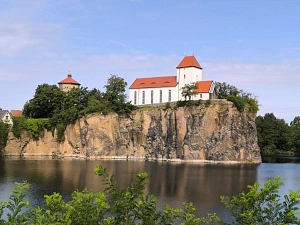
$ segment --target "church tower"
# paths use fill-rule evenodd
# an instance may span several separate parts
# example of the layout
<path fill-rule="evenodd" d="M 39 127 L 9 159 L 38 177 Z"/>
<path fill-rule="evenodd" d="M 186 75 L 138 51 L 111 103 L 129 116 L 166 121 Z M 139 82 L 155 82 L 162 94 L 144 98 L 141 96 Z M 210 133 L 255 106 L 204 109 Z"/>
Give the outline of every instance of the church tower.
<path fill-rule="evenodd" d="M 176 68 L 177 70 L 177 79 L 179 91 L 179 93 L 181 93 L 181 89 L 186 85 L 184 84 L 189 84 L 193 82 L 203 81 L 202 80 L 202 68 L 195 57 L 193 56 L 185 56 L 183 59 Z"/>

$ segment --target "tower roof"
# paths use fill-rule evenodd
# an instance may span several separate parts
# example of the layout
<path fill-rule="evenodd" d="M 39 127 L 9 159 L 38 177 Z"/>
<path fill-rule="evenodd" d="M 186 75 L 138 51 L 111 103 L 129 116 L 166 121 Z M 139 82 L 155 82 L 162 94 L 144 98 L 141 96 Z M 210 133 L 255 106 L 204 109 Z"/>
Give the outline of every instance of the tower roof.
<path fill-rule="evenodd" d="M 191 67 L 195 67 L 201 69 L 202 69 L 202 68 L 195 57 L 193 56 L 185 56 L 178 66 L 175 68 L 182 68 Z"/>
<path fill-rule="evenodd" d="M 72 75 L 69 71 L 68 75 L 69 76 L 65 79 L 59 82 L 58 84 L 71 84 L 80 85 L 80 83 L 79 83 L 72 78 Z"/>

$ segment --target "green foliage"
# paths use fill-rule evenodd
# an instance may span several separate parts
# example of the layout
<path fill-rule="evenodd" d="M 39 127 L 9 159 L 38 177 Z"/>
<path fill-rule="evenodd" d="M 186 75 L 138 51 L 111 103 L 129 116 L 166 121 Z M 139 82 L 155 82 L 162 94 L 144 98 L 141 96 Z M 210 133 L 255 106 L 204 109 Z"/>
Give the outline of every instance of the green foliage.
<path fill-rule="evenodd" d="M 64 134 L 66 127 L 66 125 L 61 123 L 56 125 L 57 135 L 57 141 L 58 141 L 60 142 L 65 140 L 65 136 Z"/>
<path fill-rule="evenodd" d="M 5 148 L 8 138 L 9 129 L 9 125 L 3 122 L 2 121 L 1 119 L 0 122 L 0 153 L 2 149 Z"/>
<path fill-rule="evenodd" d="M 248 186 L 249 192 L 240 194 L 231 198 L 222 196 L 221 199 L 222 203 L 228 208 L 235 219 L 233 224 L 250 225 L 255 224 L 259 225 L 268 224 L 300 224 L 300 219 L 295 216 L 295 214 L 298 209 L 297 205 L 300 203 L 300 191 L 296 192 L 290 191 L 289 194 L 284 196 L 284 201 L 280 203 L 280 197 L 278 193 L 279 189 L 283 184 L 281 179 L 277 177 L 266 182 L 260 190 L 257 182 L 252 186 Z"/>
<path fill-rule="evenodd" d="M 20 224 L 26 221 L 27 219 L 25 215 L 26 214 L 21 213 L 22 209 L 30 207 L 29 206 L 29 202 L 27 201 L 23 201 L 25 196 L 25 190 L 28 189 L 29 185 L 25 182 L 22 183 L 16 183 L 16 188 L 15 186 L 12 190 L 12 194 L 9 199 L 11 200 L 7 201 L 1 201 L 0 204 L 0 219 L 4 211 L 3 210 L 4 208 L 8 209 L 9 212 L 7 214 L 8 220 L 5 222 L 4 220 L 0 220 L 0 224 Z"/>
<path fill-rule="evenodd" d="M 29 119 L 31 120 L 27 120 L 25 124 L 25 128 L 32 136 L 34 140 L 38 140 L 44 133 L 44 129 L 47 127 L 49 127 L 49 120 L 45 119 Z"/>
<path fill-rule="evenodd" d="M 43 124 L 45 129 L 54 131 L 57 128 L 57 141 L 64 141 L 64 132 L 67 126 L 67 125 L 75 123 L 77 119 L 92 113 L 100 113 L 105 115 L 112 112 L 120 114 L 128 115 L 137 108 L 137 107 L 126 101 L 126 97 L 125 93 L 127 84 L 124 79 L 119 77 L 116 75 L 111 75 L 105 86 L 107 92 L 101 93 L 98 89 L 87 90 L 87 88 L 73 88 L 67 93 L 62 91 L 55 85 L 42 84 L 37 87 L 34 97 L 25 104 L 23 112 L 25 118 L 32 118 L 36 119 L 43 118 L 49 118 L 49 122 Z M 36 140 L 42 135 L 41 124 L 37 121 L 27 122 L 24 118 L 20 119 L 15 118 L 16 124 L 13 128 L 13 132 L 16 137 L 20 138 L 22 129 L 28 130 Z"/>
<path fill-rule="evenodd" d="M 240 92 L 240 90 L 236 87 L 232 85 L 228 84 L 225 82 L 216 82 L 215 84 L 215 88 L 217 95 L 218 99 L 226 99 L 228 95 L 230 95 L 237 96 Z"/>
<path fill-rule="evenodd" d="M 183 86 L 181 92 L 182 95 L 185 99 L 186 101 L 187 97 L 189 101 L 191 100 L 192 96 L 196 96 L 198 93 L 195 92 L 195 91 L 198 87 L 197 83 L 194 82 L 190 84 L 185 84 L 184 88 Z"/>
<path fill-rule="evenodd" d="M 195 206 L 191 203 L 183 203 L 184 208 L 173 208 L 168 205 L 161 211 L 157 209 L 157 201 L 154 195 L 144 194 L 146 181 L 148 175 L 145 173 L 138 174 L 131 184 L 127 187 L 120 189 L 116 180 L 106 172 L 105 168 L 100 166 L 95 168 L 95 174 L 101 177 L 106 187 L 104 192 L 92 193 L 86 190 L 81 191 L 75 191 L 72 195 L 72 200 L 68 202 L 64 202 L 61 195 L 57 192 L 45 197 L 45 206 L 34 208 L 26 212 L 21 213 L 23 209 L 29 206 L 29 202 L 24 202 L 25 192 L 28 187 L 27 183 L 18 184 L 14 189 L 9 201 L 0 201 L 0 218 L 2 218 L 4 208 L 8 209 L 7 220 L 0 220 L 0 224 L 10 224 L 65 225 L 91 225 L 95 224 L 108 225 L 117 225 L 122 224 L 126 225 L 141 224 L 154 225 L 159 224 L 204 225 L 226 225 L 216 214 L 208 214 L 207 217 L 199 218 L 195 218 Z M 249 190 L 231 198 L 222 196 L 221 200 L 225 206 L 229 209 L 234 219 L 233 224 L 239 225 L 266 224 L 273 224 L 277 225 L 290 224 L 299 224 L 300 220 L 296 216 L 300 199 L 300 191 L 296 192 L 292 191 L 281 200 L 278 191 L 283 184 L 281 178 L 274 178 L 266 182 L 263 188 L 259 189 L 259 185 L 256 183 L 252 186 L 248 186 Z"/>
<path fill-rule="evenodd" d="M 171 107 L 170 101 L 169 103 L 168 101 L 165 105 L 164 110 L 170 109 Z"/>
<path fill-rule="evenodd" d="M 205 107 L 209 107 L 211 104 L 211 100 L 206 100 L 205 103 Z"/>
<path fill-rule="evenodd" d="M 251 113 L 252 112 L 256 112 L 254 113 L 258 112 L 259 108 L 259 106 L 258 102 L 256 98 L 251 98 L 247 97 L 246 99 L 245 97 L 245 104 Z"/>
<path fill-rule="evenodd" d="M 201 106 L 199 105 L 203 104 L 204 101 L 200 99 L 201 100 L 182 101 L 180 100 L 176 102 L 176 107 L 192 106 Z M 211 101 L 211 100 L 208 100 L 210 105 Z M 206 104 L 206 101 L 205 102 Z"/>
<path fill-rule="evenodd" d="M 241 97 L 232 95 L 228 95 L 227 98 L 227 100 L 233 102 L 233 103 L 237 108 L 239 111 L 243 111 L 245 107 L 246 103 L 245 99 L 244 99 Z"/>
<path fill-rule="evenodd" d="M 60 89 L 55 85 L 41 84 L 43 85 L 38 85 L 38 86 L 35 92 L 34 98 L 30 100 L 24 105 L 24 109 L 23 112 L 26 117 L 33 118 L 50 118 L 53 114 L 54 108 L 54 104 L 53 99 L 55 99 L 55 93 Z"/>
<path fill-rule="evenodd" d="M 296 143 L 298 143 L 299 136 L 294 131 L 293 133 L 294 127 L 290 127 L 283 119 L 277 119 L 273 113 L 268 113 L 263 116 L 258 116 L 256 119 L 257 136 L 258 140 L 258 144 L 261 150 L 262 154 L 276 154 L 280 151 L 287 152 L 292 151 L 296 151 L 297 147 Z"/>
<path fill-rule="evenodd" d="M 259 108 L 259 104 L 257 100 L 252 94 L 236 87 L 225 82 L 221 83 L 222 82 L 216 82 L 215 84 L 215 88 L 217 95 L 219 99 L 226 99 L 229 101 L 233 102 L 236 107 L 237 107 L 239 111 L 243 111 L 245 107 L 249 108 L 250 113 L 251 112 L 258 112 Z"/>
<path fill-rule="evenodd" d="M 14 135 L 16 138 L 20 138 L 21 136 L 21 131 L 24 129 L 26 129 L 26 119 L 22 116 L 18 117 L 12 117 L 13 123 L 13 127 L 12 125 L 11 131 Z"/>
<path fill-rule="evenodd" d="M 15 137 L 20 138 L 21 136 L 21 132 L 22 130 L 26 130 L 30 133 L 34 140 L 38 140 L 44 133 L 44 129 L 47 129 L 48 131 L 51 129 L 51 125 L 49 120 L 47 119 L 30 119 L 26 120 L 23 116 L 21 117 L 13 117 L 13 126 L 11 130 L 13 133 Z"/>

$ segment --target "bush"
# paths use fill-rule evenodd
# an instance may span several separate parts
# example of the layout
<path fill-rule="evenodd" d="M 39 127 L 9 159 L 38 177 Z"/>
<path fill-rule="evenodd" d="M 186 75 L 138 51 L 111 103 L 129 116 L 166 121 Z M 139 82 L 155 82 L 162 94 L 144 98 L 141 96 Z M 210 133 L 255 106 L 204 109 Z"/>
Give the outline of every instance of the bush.
<path fill-rule="evenodd" d="M 246 98 L 246 105 L 249 109 L 250 112 L 256 112 L 254 113 L 258 112 L 259 108 L 259 106 L 258 101 L 254 98 Z"/>
<path fill-rule="evenodd" d="M 209 107 L 211 104 L 211 100 L 209 99 L 210 100 L 206 100 L 205 105 L 205 107 Z"/>
<path fill-rule="evenodd" d="M 171 107 L 170 101 L 169 103 L 168 101 L 165 105 L 164 110 L 170 109 Z"/>
<path fill-rule="evenodd" d="M 237 108 L 239 111 L 243 111 L 245 107 L 246 103 L 246 100 L 244 98 L 237 96 L 232 95 L 228 95 L 227 98 L 227 100 L 233 102 L 233 103 Z"/>

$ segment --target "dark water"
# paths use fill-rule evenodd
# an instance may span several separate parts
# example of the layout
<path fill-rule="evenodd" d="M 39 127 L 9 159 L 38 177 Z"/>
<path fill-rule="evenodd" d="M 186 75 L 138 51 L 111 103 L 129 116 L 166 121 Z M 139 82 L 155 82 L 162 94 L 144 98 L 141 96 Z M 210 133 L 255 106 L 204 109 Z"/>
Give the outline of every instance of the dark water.
<path fill-rule="evenodd" d="M 262 184 L 271 178 L 278 176 L 283 177 L 285 185 L 280 191 L 280 195 L 287 194 L 289 189 L 296 190 L 300 189 L 300 158 L 286 159 L 292 161 L 284 163 L 282 158 L 279 164 L 275 159 L 274 163 L 263 163 L 259 165 L 234 165 L 212 164 L 180 163 L 156 162 L 134 161 L 99 161 L 93 160 L 89 161 L 74 159 L 68 159 L 56 160 L 36 157 L 38 158 L 29 158 L 22 160 L 15 158 L 8 158 L 0 160 L 0 200 L 8 199 L 15 182 L 20 182 L 26 179 L 31 185 L 27 194 L 32 206 L 43 205 L 43 196 L 58 192 L 62 194 L 65 200 L 69 200 L 71 193 L 75 190 L 83 190 L 85 187 L 94 192 L 103 190 L 103 186 L 100 178 L 93 173 L 94 167 L 100 165 L 106 168 L 110 174 L 114 174 L 119 183 L 120 187 L 128 186 L 138 173 L 147 172 L 150 176 L 146 188 L 146 192 L 157 196 L 160 210 L 168 203 L 173 207 L 181 207 L 181 202 L 193 202 L 197 209 L 196 216 L 206 216 L 207 213 L 216 213 L 222 218 L 230 222 L 230 214 L 220 202 L 220 195 L 232 196 L 247 190 L 247 185 L 253 185 L 256 181 Z"/>

